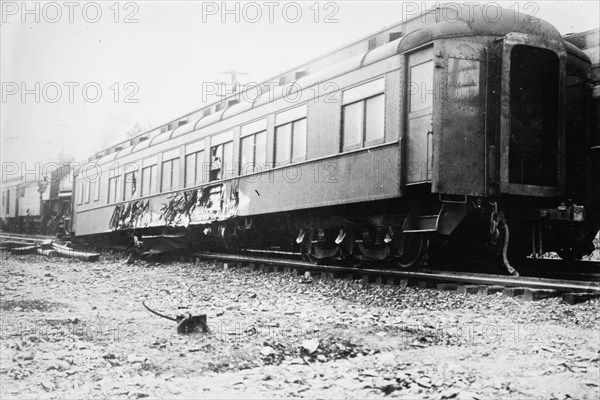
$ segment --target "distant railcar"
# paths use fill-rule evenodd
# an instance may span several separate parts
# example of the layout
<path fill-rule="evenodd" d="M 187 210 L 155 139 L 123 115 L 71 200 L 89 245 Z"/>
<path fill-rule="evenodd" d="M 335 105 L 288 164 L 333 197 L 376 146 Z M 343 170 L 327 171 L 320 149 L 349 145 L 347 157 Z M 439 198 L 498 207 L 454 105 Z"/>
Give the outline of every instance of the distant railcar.
<path fill-rule="evenodd" d="M 509 270 L 506 248 L 515 259 L 552 250 L 567 258 L 578 258 L 590 251 L 592 239 L 600 226 L 599 185 L 600 174 L 592 172 L 595 139 L 590 122 L 589 57 L 564 39 L 550 23 L 503 8 L 492 22 L 480 8 L 460 10 L 454 5 L 407 20 L 276 77 L 281 86 L 259 85 L 97 154 L 76 178 L 74 205 L 74 231 L 84 239 L 126 240 L 132 236 L 176 231 L 185 235 L 188 246 L 264 247 L 300 251 L 309 259 L 339 258 L 392 261 L 401 267 L 410 267 L 442 257 L 501 258 Z"/>
<path fill-rule="evenodd" d="M 3 212 L 2 219 L 2 230 L 7 231 L 27 233 L 39 233 L 41 224 L 41 207 L 42 201 L 38 183 L 36 182 L 23 182 L 18 178 L 2 183 L 2 208 Z"/>
<path fill-rule="evenodd" d="M 67 235 L 71 230 L 70 222 L 72 217 L 71 187 L 73 178 L 71 165 L 67 163 L 53 171 L 43 179 L 39 181 L 25 181 L 20 177 L 15 177 L 2 182 L 1 189 L 2 197 L 0 221 L 2 230 L 6 232 L 12 232 L 36 234 L 53 234 L 57 233 Z"/>

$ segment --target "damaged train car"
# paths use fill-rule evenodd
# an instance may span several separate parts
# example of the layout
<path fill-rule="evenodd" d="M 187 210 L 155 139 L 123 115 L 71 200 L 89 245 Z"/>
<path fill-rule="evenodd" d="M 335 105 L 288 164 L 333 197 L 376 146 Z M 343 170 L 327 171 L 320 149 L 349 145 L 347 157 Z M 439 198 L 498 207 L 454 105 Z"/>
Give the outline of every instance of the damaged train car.
<path fill-rule="evenodd" d="M 566 258 L 578 258 L 590 251 L 592 239 L 600 226 L 600 207 L 591 188 L 600 185 L 591 168 L 593 132 L 590 125 L 589 59 L 583 52 L 564 40 L 554 27 L 542 20 L 503 9 L 495 23 L 489 23 L 481 12 L 451 8 L 444 9 L 452 18 L 438 19 L 438 9 L 385 29 L 242 92 L 98 153 L 76 176 L 74 230 L 81 239 L 126 244 L 135 237 L 176 247 L 213 250 L 270 249 L 302 253 L 309 260 L 332 259 L 386 261 L 403 268 L 453 257 L 492 259 L 512 272 L 506 256 L 518 258 L 553 250 Z"/>

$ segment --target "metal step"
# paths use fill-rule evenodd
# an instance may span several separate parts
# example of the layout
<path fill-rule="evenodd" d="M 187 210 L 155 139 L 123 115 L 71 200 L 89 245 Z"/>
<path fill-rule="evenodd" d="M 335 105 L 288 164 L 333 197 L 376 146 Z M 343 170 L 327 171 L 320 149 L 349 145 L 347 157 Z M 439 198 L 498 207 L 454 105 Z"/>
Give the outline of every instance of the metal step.
<path fill-rule="evenodd" d="M 415 215 L 409 214 L 404 223 L 403 228 L 403 233 L 415 233 L 436 232 L 438 223 L 439 214 L 429 215 Z"/>

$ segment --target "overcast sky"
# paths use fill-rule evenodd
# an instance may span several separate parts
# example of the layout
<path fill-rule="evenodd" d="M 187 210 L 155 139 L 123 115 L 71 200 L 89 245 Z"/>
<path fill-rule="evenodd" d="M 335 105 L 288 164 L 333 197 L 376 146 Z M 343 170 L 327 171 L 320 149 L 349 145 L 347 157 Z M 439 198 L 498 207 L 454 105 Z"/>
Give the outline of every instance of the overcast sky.
<path fill-rule="evenodd" d="M 79 2 L 27 3 L 29 14 L 20 1 L 2 1 L 2 21 L 0 29 L 2 97 L 1 110 L 2 162 L 45 162 L 56 160 L 59 153 L 64 152 L 82 161 L 99 150 L 126 137 L 125 133 L 139 122 L 145 130 L 202 107 L 202 82 L 227 81 L 229 76 L 220 72 L 234 70 L 249 74 L 238 77 L 243 81 L 260 81 L 402 19 L 405 9 L 399 1 L 387 2 L 368 1 L 301 3 L 302 14 L 297 18 L 295 6 L 285 6 L 284 1 L 271 7 L 259 1 L 261 16 L 257 15 L 257 8 L 238 3 L 239 14 L 222 14 L 221 2 L 191 2 L 159 1 L 120 3 L 116 8 L 113 1 L 92 3 Z M 545 2 L 520 2 L 519 7 L 554 24 L 561 33 L 578 32 L 599 27 L 598 1 Z M 516 8 L 515 1 L 502 4 Z M 22 101 L 23 88 L 30 91 Z M 237 6 L 229 3 L 230 10 Z"/>

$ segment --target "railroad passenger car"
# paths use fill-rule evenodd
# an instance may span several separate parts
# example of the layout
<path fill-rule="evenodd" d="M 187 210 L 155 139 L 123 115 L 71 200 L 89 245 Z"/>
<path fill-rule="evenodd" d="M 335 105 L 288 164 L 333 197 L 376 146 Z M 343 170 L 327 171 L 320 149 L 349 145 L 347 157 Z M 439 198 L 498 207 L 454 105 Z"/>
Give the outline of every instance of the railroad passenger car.
<path fill-rule="evenodd" d="M 2 230 L 7 231 L 29 233 L 39 233 L 41 225 L 42 215 L 41 207 L 43 194 L 47 192 L 44 185 L 40 186 L 39 182 L 22 182 L 22 178 L 14 178 L 2 183 Z"/>
<path fill-rule="evenodd" d="M 17 188 L 20 183 L 20 179 L 16 178 L 2 182 L 2 213 L 1 218 L 2 226 L 2 230 L 6 231 L 15 229 L 17 225 L 17 211 L 18 207 L 17 202 Z"/>
<path fill-rule="evenodd" d="M 590 93 L 587 87 L 590 61 L 582 51 L 565 41 L 554 27 L 542 20 L 501 8 L 496 21 L 490 21 L 477 5 L 472 11 L 453 6 L 434 10 L 388 28 L 242 92 L 96 154 L 76 177 L 74 204 L 74 231 L 85 240 L 129 240 L 133 236 L 178 233 L 189 247 L 270 248 L 302 252 L 308 259 L 388 260 L 403 268 L 433 262 L 437 256 L 459 257 L 465 254 L 501 261 L 512 274 L 506 251 L 516 258 L 552 250 L 576 259 L 590 250 L 591 241 L 600 224 L 597 194 L 590 189 L 600 184 L 591 169 Z"/>

